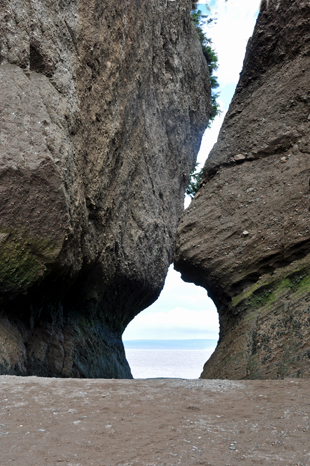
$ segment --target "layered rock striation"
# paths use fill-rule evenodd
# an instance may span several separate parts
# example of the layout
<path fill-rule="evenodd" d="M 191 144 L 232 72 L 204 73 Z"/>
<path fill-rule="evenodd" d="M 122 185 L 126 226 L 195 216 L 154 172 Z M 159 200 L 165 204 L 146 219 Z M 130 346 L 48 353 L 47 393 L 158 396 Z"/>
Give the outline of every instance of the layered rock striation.
<path fill-rule="evenodd" d="M 211 109 L 210 86 L 208 71 L 190 16 L 191 1 L 148 0 L 51 2 L 14 0 L 1 0 L 0 5 L 0 328 L 0 374 L 92 377 L 131 377 L 120 336 L 133 317 L 155 300 L 161 291 L 168 267 L 172 260 L 175 232 L 183 207 L 184 192 Z"/>
<path fill-rule="evenodd" d="M 237 88 L 217 141 L 205 165 L 201 188 L 182 218 L 177 234 L 175 268 L 181 272 L 184 279 L 205 287 L 217 306 L 220 322 L 220 339 L 214 354 L 205 365 L 202 378 L 245 378 L 310 377 L 310 191 L 309 187 L 310 173 L 310 4 L 304 1 L 263 0 L 254 33 L 248 44 L 243 68 Z"/>

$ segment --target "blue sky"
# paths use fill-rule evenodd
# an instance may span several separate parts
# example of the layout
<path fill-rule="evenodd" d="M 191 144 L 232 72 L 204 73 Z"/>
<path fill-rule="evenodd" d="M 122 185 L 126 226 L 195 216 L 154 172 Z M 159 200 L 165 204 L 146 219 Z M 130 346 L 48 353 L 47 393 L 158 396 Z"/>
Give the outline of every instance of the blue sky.
<path fill-rule="evenodd" d="M 171 265 L 166 281 L 165 286 L 158 300 L 151 306 L 136 317 L 129 325 L 123 335 L 123 340 L 148 339 L 218 339 L 218 317 L 216 309 L 211 299 L 209 299 L 205 289 L 182 281 L 179 273 L 173 270 Z M 209 4 L 212 15 L 217 15 L 218 21 L 206 30 L 208 37 L 211 37 L 219 58 L 219 68 L 217 74 L 220 85 L 220 102 L 222 113 L 213 123 L 211 128 L 205 132 L 198 157 L 198 162 L 203 164 L 216 141 L 222 123 L 237 84 L 241 70 L 247 42 L 252 33 L 259 8 L 260 0 L 212 0 Z M 207 0 L 198 4 L 199 9 L 205 13 Z"/>

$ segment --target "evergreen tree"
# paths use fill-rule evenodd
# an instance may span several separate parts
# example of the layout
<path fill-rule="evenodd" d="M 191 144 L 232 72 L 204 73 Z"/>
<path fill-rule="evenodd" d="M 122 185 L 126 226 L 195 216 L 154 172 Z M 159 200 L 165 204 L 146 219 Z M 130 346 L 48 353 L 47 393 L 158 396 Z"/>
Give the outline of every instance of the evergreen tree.
<path fill-rule="evenodd" d="M 201 44 L 203 54 L 206 59 L 209 71 L 211 84 L 211 90 L 212 108 L 209 122 L 207 127 L 210 127 L 211 123 L 216 116 L 220 114 L 220 109 L 218 101 L 219 93 L 213 91 L 218 88 L 219 84 L 217 78 L 214 74 L 218 68 L 218 57 L 215 51 L 212 46 L 212 40 L 205 35 L 204 29 L 205 25 L 210 23 L 215 20 L 207 15 L 202 15 L 201 10 L 194 10 L 191 15 L 192 20 L 195 26 L 197 32 L 198 38 Z"/>
<path fill-rule="evenodd" d="M 197 34 L 202 47 L 203 54 L 206 59 L 209 71 L 211 84 L 211 90 L 212 108 L 208 128 L 210 128 L 211 124 L 215 117 L 221 113 L 218 101 L 219 93 L 213 91 L 218 88 L 219 84 L 217 78 L 214 74 L 218 68 L 218 58 L 216 53 L 212 46 L 212 40 L 205 35 L 204 28 L 206 25 L 215 20 L 207 15 L 203 15 L 200 10 L 195 9 L 191 14 L 192 20 L 196 28 Z M 186 194 L 193 198 L 198 191 L 200 187 L 203 169 L 198 170 L 199 164 L 196 164 L 190 175 L 189 182 L 186 190 Z"/>

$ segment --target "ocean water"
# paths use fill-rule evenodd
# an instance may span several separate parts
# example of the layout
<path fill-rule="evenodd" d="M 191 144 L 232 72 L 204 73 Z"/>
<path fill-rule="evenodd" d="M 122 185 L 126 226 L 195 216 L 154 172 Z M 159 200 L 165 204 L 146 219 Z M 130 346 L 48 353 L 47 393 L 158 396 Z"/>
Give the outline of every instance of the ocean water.
<path fill-rule="evenodd" d="M 175 378 L 198 379 L 203 369 L 204 363 L 209 359 L 215 348 L 201 349 L 131 349 L 125 348 L 126 356 L 130 366 L 134 378 Z"/>

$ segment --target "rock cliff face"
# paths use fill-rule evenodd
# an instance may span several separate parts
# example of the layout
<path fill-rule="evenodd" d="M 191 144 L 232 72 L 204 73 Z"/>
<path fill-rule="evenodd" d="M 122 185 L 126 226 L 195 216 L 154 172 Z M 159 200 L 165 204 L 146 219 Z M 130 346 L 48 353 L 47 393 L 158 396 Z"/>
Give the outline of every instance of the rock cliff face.
<path fill-rule="evenodd" d="M 161 291 L 168 267 L 172 260 L 175 232 L 183 207 L 183 196 L 189 173 L 193 166 L 211 108 L 208 70 L 190 16 L 191 0 L 132 0 L 99 2 L 95 0 L 40 1 L 0 0 L 0 7 L 0 291 L 0 373 L 93 377 L 131 377 L 120 336 L 133 317 L 156 299 Z"/>
<path fill-rule="evenodd" d="M 183 217 L 177 235 L 175 264 L 185 280 L 204 286 L 217 306 L 220 320 L 220 339 L 214 354 L 205 365 L 202 378 L 272 378 L 288 376 L 310 377 L 310 217 L 309 213 L 310 145 L 310 4 L 304 1 L 270 0 L 262 2 L 260 14 L 253 35 L 248 44 L 244 65 L 236 91 L 218 139 L 205 165 L 202 187 Z"/>

